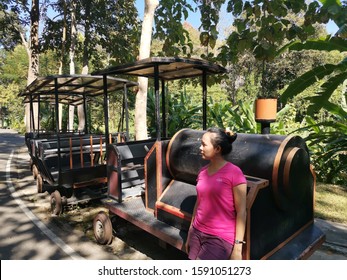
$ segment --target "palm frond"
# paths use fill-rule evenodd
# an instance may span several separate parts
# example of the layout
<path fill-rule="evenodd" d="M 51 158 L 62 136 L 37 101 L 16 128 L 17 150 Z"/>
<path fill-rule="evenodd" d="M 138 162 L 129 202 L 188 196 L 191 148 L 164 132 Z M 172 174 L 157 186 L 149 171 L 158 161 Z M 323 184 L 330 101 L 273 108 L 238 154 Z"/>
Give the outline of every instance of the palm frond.
<path fill-rule="evenodd" d="M 301 76 L 291 83 L 289 85 L 285 91 L 282 94 L 280 98 L 281 100 L 284 104 L 286 103 L 288 99 L 292 98 L 302 92 L 307 88 L 326 76 L 327 76 L 333 73 L 336 69 L 336 65 L 332 64 L 326 64 L 317 67 L 307 72 Z"/>
<path fill-rule="evenodd" d="M 338 37 L 332 37 L 328 36 L 328 37 L 320 39 L 315 39 L 309 40 L 303 43 L 300 41 L 294 41 L 287 44 L 280 48 L 276 54 L 276 56 L 277 56 L 283 53 L 287 50 L 295 51 L 308 50 L 332 51 L 335 50 L 342 52 L 343 52 L 347 51 L 347 44 L 346 40 L 343 39 Z"/>

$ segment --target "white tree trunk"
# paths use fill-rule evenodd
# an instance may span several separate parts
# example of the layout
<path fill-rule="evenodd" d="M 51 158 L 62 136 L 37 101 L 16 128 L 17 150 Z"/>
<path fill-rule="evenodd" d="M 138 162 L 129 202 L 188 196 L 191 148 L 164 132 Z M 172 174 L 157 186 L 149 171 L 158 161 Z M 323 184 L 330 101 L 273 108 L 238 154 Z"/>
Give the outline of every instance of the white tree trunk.
<path fill-rule="evenodd" d="M 82 74 L 86 76 L 89 72 L 88 63 L 89 65 L 89 59 L 88 54 L 90 43 L 89 45 L 90 39 L 90 15 L 91 3 L 87 1 L 85 9 L 85 31 L 84 38 L 83 55 L 83 59 Z M 82 131 L 86 131 L 86 118 L 83 104 L 77 106 L 77 111 L 79 123 L 78 128 L 78 130 Z"/>
<path fill-rule="evenodd" d="M 148 79 L 143 77 L 139 77 L 138 80 L 139 85 L 139 89 L 136 96 L 135 113 L 135 128 L 136 140 L 148 139 L 147 130 L 147 97 Z M 152 31 L 155 11 L 159 4 L 159 0 L 145 0 L 145 6 L 144 17 L 142 25 L 141 38 L 140 44 L 139 59 L 149 58 L 150 52 L 152 35 Z"/>
<path fill-rule="evenodd" d="M 21 39 L 22 39 L 22 43 L 26 50 L 28 57 L 29 63 L 29 67 L 27 85 L 28 85 L 35 79 L 35 75 L 31 72 L 31 66 L 30 68 L 31 62 L 31 54 L 29 45 L 23 33 L 20 33 Z M 27 103 L 25 105 L 25 112 L 24 121 L 26 129 L 26 132 L 30 132 L 31 131 L 30 116 L 30 105 L 31 104 Z"/>
<path fill-rule="evenodd" d="M 69 53 L 70 63 L 69 61 L 70 69 L 70 75 L 74 75 L 75 73 L 75 65 L 74 61 L 75 53 L 75 49 L 77 37 L 76 16 L 75 12 L 76 10 L 76 5 L 75 1 L 72 1 L 71 6 L 71 44 Z M 69 106 L 69 114 L 68 129 L 69 131 L 73 131 L 74 118 L 75 110 L 75 106 Z"/>
<path fill-rule="evenodd" d="M 67 10 L 66 3 L 67 2 L 63 1 L 64 8 L 63 23 L 62 42 L 61 58 L 60 59 L 59 71 L 58 74 L 61 75 L 63 74 L 63 70 L 65 59 L 64 60 L 65 55 L 66 39 L 66 16 Z M 63 106 L 60 102 L 59 105 L 59 129 L 62 129 L 62 120 L 63 110 Z"/>

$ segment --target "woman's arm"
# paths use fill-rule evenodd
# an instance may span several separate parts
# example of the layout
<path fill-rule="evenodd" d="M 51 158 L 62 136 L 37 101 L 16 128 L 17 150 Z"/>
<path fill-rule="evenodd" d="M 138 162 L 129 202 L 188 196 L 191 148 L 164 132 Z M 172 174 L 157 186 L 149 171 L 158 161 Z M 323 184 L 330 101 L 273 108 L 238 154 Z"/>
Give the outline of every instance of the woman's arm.
<path fill-rule="evenodd" d="M 246 201 L 247 185 L 245 184 L 241 184 L 233 188 L 234 200 L 236 212 L 236 231 L 235 240 L 243 241 L 245 232 L 246 224 Z M 236 244 L 235 242 L 233 249 L 230 259 L 235 260 L 241 260 L 242 258 L 242 248 L 243 244 L 242 243 Z"/>

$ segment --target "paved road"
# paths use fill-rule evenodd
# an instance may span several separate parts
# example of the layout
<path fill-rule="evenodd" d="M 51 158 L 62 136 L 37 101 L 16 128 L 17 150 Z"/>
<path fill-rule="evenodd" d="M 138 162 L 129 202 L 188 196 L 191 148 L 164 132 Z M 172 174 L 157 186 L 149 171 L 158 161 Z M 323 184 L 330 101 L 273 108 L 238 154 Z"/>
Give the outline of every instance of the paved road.
<path fill-rule="evenodd" d="M 18 153 L 22 152 L 27 149 L 24 144 L 24 137 L 17 134 L 16 131 L 0 129 L 0 238 L 0 260 L 46 260 L 97 259 L 112 259 L 111 255 L 103 250 L 97 245 L 92 243 L 78 232 L 71 234 L 70 229 L 65 230 L 61 228 L 57 229 L 56 225 L 48 219 L 43 221 L 34 215 L 27 204 L 29 193 L 29 185 L 32 181 L 21 180 L 21 175 L 26 171 L 19 169 L 25 166 L 29 169 L 29 158 L 27 158 L 28 165 L 19 164 L 17 160 L 24 160 L 18 157 Z M 32 202 L 36 199 L 32 197 Z M 116 259 L 116 255 L 112 258 Z"/>
<path fill-rule="evenodd" d="M 92 242 L 81 232 L 55 223 L 51 217 L 42 218 L 38 218 L 31 210 L 39 198 L 40 194 L 32 194 L 33 182 L 32 177 L 27 179 L 24 177 L 28 172 L 29 165 L 23 164 L 23 161 L 29 162 L 29 157 L 23 159 L 23 154 L 26 155 L 26 148 L 24 144 L 24 137 L 19 135 L 15 131 L 0 129 L 0 222 L 1 226 L 0 231 L 0 259 L 5 260 L 61 260 L 82 259 L 104 260 L 121 259 L 115 254 L 108 251 L 103 247 Z M 347 227 L 343 225 L 337 224 L 322 220 L 316 220 L 317 225 L 326 233 L 327 239 L 323 246 L 312 255 L 310 259 L 315 260 L 347 260 Z M 136 255 L 128 258 L 135 259 L 147 259 L 138 252 L 132 252 Z"/>
<path fill-rule="evenodd" d="M 55 259 L 59 258 L 64 259 L 69 256 L 56 246 L 52 240 L 46 236 L 38 226 L 41 225 L 39 222 L 26 207 L 23 203 L 20 194 L 16 189 L 16 184 L 17 172 L 10 163 L 15 159 L 16 150 L 24 144 L 24 139 L 10 130 L 2 130 L 0 134 L 0 164 L 1 168 L 0 175 L 0 215 L 1 223 L 0 236 L 1 260 L 8 259 L 8 260 L 19 259 Z"/>

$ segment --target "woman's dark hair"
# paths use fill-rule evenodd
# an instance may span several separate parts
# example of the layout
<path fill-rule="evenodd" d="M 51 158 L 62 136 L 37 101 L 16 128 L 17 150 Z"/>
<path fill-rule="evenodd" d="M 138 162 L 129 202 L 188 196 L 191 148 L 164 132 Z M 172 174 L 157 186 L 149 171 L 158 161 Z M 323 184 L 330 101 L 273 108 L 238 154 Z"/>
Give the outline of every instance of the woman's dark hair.
<path fill-rule="evenodd" d="M 218 128 L 209 128 L 208 127 L 207 132 L 215 134 L 213 135 L 215 136 L 211 138 L 211 142 L 214 147 L 216 147 L 220 146 L 221 148 L 221 155 L 225 155 L 230 153 L 232 150 L 232 144 L 236 139 L 238 134 Z"/>

